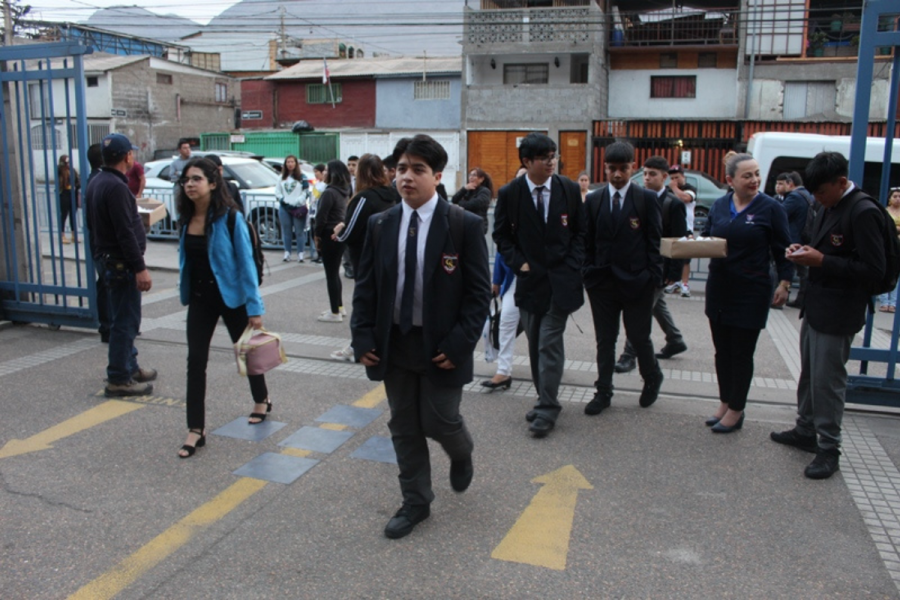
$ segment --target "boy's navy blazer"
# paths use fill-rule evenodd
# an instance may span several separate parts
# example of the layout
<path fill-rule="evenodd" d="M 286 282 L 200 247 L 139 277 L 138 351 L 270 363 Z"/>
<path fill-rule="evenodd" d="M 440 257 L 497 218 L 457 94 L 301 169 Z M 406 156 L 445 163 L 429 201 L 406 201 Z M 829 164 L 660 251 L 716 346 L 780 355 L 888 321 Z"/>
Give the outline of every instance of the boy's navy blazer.
<path fill-rule="evenodd" d="M 455 248 L 448 217 L 451 206 L 446 200 L 439 199 L 429 230 L 425 248 L 423 274 L 423 338 L 429 364 L 427 375 L 435 385 L 450 387 L 462 386 L 473 379 L 473 351 L 482 333 L 491 297 L 491 281 L 487 250 L 481 219 L 468 211 L 463 214 L 463 234 L 460 248 Z M 369 378 L 376 381 L 383 380 L 388 366 L 389 343 L 393 322 L 398 270 L 398 240 L 402 211 L 402 203 L 388 210 L 370 217 L 355 287 L 351 321 L 352 345 L 357 361 L 365 353 L 374 350 L 380 360 L 378 366 L 366 368 Z M 443 352 L 456 367 L 450 370 L 438 369 L 430 360 Z"/>
<path fill-rule="evenodd" d="M 584 208 L 578 186 L 567 178 L 553 174 L 546 225 L 541 222 L 525 174 L 515 179 L 500 189 L 495 210 L 495 224 L 493 237 L 507 265 L 515 271 L 517 278 L 515 298 L 518 307 L 535 314 L 546 314 L 552 301 L 559 309 L 572 313 L 583 305 L 584 297 L 581 276 L 586 228 Z M 527 262 L 530 271 L 523 273 L 520 269 Z"/>
<path fill-rule="evenodd" d="M 608 185 L 589 193 L 585 201 L 587 207 L 588 221 L 584 271 L 585 287 L 589 289 L 601 284 L 614 285 L 620 288 L 627 297 L 634 297 L 640 294 L 652 280 L 657 287 L 662 284 L 662 258 L 659 252 L 662 225 L 660 203 L 656 194 L 633 183 L 628 189 L 622 204 L 620 219 L 615 223 L 612 218 Z M 635 198 L 638 193 L 643 195 L 644 215 L 639 214 Z"/>

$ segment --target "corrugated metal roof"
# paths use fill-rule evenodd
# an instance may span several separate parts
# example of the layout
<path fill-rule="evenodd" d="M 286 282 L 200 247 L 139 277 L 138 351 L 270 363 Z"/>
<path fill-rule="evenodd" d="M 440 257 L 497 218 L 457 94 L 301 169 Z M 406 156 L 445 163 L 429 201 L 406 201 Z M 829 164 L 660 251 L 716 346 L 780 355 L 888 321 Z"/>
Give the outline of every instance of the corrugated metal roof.
<path fill-rule="evenodd" d="M 461 73 L 462 57 L 437 57 L 433 58 L 409 57 L 388 58 L 376 57 L 376 58 L 328 60 L 328 68 L 332 79 L 346 77 L 404 75 L 421 75 L 423 70 L 428 74 L 451 73 Z M 285 70 L 267 77 L 266 80 L 288 80 L 321 79 L 323 72 L 323 64 L 321 60 L 307 60 L 299 63 Z"/>

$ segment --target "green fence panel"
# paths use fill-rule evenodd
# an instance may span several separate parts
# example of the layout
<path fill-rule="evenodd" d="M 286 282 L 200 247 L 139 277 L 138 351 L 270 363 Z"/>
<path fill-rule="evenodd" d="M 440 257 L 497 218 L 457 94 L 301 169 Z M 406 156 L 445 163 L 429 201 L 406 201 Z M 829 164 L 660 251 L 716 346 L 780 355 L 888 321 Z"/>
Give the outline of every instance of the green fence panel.
<path fill-rule="evenodd" d="M 230 150 L 230 134 L 226 133 L 203 133 L 200 135 L 201 145 L 201 151 Z"/>
<path fill-rule="evenodd" d="M 259 132 L 243 132 L 244 142 L 231 144 L 231 150 L 251 152 L 258 155 L 270 157 L 283 157 L 292 154 L 296 156 L 298 149 L 297 135 L 289 131 L 263 131 Z"/>
<path fill-rule="evenodd" d="M 299 157 L 302 159 L 314 164 L 319 163 L 327 163 L 328 161 L 338 159 L 340 154 L 339 145 L 339 134 L 335 133 L 304 133 L 297 136 L 299 139 Z"/>

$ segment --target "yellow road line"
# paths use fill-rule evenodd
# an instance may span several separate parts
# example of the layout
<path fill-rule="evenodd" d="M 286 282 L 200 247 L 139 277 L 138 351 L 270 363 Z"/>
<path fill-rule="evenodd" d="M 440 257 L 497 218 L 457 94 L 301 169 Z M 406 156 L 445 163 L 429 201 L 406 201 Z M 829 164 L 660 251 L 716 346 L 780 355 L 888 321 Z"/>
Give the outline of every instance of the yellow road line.
<path fill-rule="evenodd" d="M 363 396 L 352 404 L 353 406 L 365 408 L 373 408 L 380 404 L 382 401 L 386 399 L 386 392 L 383 384 L 379 384 L 378 386 Z"/>
<path fill-rule="evenodd" d="M 86 585 L 69 597 L 70 600 L 104 600 L 114 597 L 149 570 L 185 544 L 198 532 L 226 515 L 265 486 L 268 482 L 250 478 L 242 478 L 211 500 L 199 507 L 180 521 L 172 526 L 112 569 Z"/>
<path fill-rule="evenodd" d="M 309 457 L 312 453 L 311 451 L 297 448 L 285 447 L 281 449 L 280 453 L 286 455 L 297 457 Z"/>
<path fill-rule="evenodd" d="M 347 425 L 334 423 L 323 423 L 319 425 L 319 428 L 336 431 L 342 431 L 347 429 Z"/>

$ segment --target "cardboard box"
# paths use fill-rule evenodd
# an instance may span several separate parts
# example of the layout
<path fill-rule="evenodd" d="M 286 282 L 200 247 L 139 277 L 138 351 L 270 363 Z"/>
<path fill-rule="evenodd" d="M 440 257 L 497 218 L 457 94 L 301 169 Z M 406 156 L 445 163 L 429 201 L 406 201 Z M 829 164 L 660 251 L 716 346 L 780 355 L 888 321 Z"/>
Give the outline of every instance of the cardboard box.
<path fill-rule="evenodd" d="M 664 257 L 678 259 L 707 258 L 724 258 L 727 254 L 727 249 L 726 240 L 722 238 L 714 238 L 692 239 L 685 240 L 678 238 L 661 238 L 660 252 Z"/>
<path fill-rule="evenodd" d="M 167 214 L 167 210 L 163 202 L 151 199 L 143 198 L 137 200 L 138 211 L 145 228 L 148 228 L 157 222 L 163 219 Z"/>

